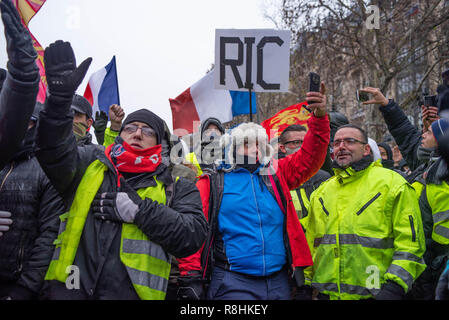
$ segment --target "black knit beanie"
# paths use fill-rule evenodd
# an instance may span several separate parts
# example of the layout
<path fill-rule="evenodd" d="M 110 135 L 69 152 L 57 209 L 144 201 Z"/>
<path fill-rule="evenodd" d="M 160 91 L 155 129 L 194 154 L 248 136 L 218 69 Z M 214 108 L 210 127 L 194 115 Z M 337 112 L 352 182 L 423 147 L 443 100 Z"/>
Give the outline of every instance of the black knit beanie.
<path fill-rule="evenodd" d="M 125 119 L 120 130 L 120 133 L 127 124 L 134 122 L 141 122 L 146 124 L 152 128 L 156 132 L 157 144 L 161 144 L 161 139 L 164 135 L 164 121 L 158 116 L 152 112 L 146 109 L 141 109 L 136 111 L 129 114 Z"/>

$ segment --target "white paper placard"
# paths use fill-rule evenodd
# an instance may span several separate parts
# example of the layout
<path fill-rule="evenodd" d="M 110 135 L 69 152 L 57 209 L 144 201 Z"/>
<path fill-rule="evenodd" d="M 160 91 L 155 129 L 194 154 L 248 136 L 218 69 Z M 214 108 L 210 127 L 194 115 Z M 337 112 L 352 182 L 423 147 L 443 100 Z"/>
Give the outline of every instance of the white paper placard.
<path fill-rule="evenodd" d="M 288 30 L 260 29 L 216 29 L 215 44 L 215 76 L 214 83 L 216 89 L 220 89 L 242 91 L 248 91 L 248 86 L 252 86 L 252 90 L 256 92 L 287 92 L 289 88 L 290 41 L 292 33 Z"/>

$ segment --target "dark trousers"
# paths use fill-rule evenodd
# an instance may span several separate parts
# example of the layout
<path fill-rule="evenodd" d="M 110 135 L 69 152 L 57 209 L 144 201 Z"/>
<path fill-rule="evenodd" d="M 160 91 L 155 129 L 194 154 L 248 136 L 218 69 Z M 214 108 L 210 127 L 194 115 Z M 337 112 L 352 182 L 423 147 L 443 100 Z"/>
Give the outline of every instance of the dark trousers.
<path fill-rule="evenodd" d="M 225 270 L 219 267 L 214 267 L 207 295 L 207 300 L 291 300 L 291 295 L 290 294 L 291 290 L 289 282 L 288 271 L 284 268 L 275 274 L 265 277 L 256 277 Z"/>

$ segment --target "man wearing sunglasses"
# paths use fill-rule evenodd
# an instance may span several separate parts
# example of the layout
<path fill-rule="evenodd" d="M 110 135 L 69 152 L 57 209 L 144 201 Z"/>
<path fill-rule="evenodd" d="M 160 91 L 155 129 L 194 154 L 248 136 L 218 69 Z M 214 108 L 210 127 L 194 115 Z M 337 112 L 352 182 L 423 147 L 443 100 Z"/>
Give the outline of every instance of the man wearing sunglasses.
<path fill-rule="evenodd" d="M 200 194 L 193 183 L 183 178 L 173 179 L 167 152 L 170 138 L 162 119 L 149 110 L 143 109 L 131 113 L 126 117 L 114 142 L 106 148 L 98 145 L 77 146 L 75 137 L 72 130 L 73 114 L 70 110 L 73 95 L 86 73 L 90 63 L 88 58 L 77 67 L 73 50 L 70 43 L 59 40 L 47 47 L 44 56 L 46 73 L 48 81 L 48 93 L 38 130 L 38 159 L 51 182 L 62 197 L 68 209 L 67 213 L 60 216 L 61 223 L 53 257 L 45 277 L 44 297 L 49 299 L 110 300 L 164 300 L 166 293 L 171 265 L 171 255 L 179 258 L 193 254 L 202 246 L 207 230 L 207 222 L 203 215 Z"/>
<path fill-rule="evenodd" d="M 394 300 L 403 299 L 414 282 L 424 270 L 426 266 L 422 258 L 425 248 L 424 234 L 419 207 L 415 192 L 402 176 L 391 170 L 382 167 L 381 163 L 373 162 L 367 136 L 363 129 L 355 125 L 350 124 L 339 127 L 335 135 L 333 143 L 334 160 L 333 165 L 335 175 L 320 186 L 311 196 L 308 219 L 305 221 L 306 237 L 312 253 L 314 264 L 306 273 L 307 283 L 312 286 L 303 290 L 311 295 L 312 287 L 319 291 L 318 299 L 365 299 Z"/>

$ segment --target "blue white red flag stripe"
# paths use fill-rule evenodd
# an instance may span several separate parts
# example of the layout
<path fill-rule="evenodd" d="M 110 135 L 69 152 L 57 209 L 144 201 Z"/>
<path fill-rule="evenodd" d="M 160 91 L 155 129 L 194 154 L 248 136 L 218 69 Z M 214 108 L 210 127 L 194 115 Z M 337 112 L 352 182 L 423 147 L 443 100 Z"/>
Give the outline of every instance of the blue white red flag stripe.
<path fill-rule="evenodd" d="M 101 110 L 108 114 L 109 112 L 109 108 L 112 104 L 116 104 L 120 105 L 119 93 L 117 77 L 116 62 L 115 55 L 108 65 L 92 74 L 87 85 L 83 96 L 92 104 L 94 118 L 97 111 Z"/>
<path fill-rule="evenodd" d="M 172 114 L 173 124 L 173 130 L 176 134 L 175 130 L 183 129 L 183 134 L 192 133 L 195 128 L 193 126 L 195 121 L 203 121 L 210 117 L 214 117 L 220 120 L 222 123 L 231 121 L 234 116 L 242 114 L 249 114 L 249 92 L 234 91 L 214 89 L 214 81 L 213 70 L 174 99 L 169 99 Z M 252 93 L 252 114 L 256 113 L 256 98 L 255 93 Z"/>

